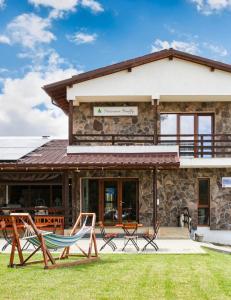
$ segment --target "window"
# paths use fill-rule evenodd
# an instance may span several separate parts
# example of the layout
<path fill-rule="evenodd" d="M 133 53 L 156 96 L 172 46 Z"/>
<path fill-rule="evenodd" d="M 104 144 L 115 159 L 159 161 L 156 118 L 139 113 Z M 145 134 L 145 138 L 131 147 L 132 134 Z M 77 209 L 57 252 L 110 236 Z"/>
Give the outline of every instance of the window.
<path fill-rule="evenodd" d="M 211 157 L 212 153 L 212 144 L 211 139 L 212 139 L 214 118 L 213 114 L 191 113 L 164 113 L 160 115 L 160 128 L 161 140 L 162 144 L 180 144 L 181 147 L 180 150 L 181 155 L 187 156 L 204 157 Z"/>
<path fill-rule="evenodd" d="M 210 202 L 210 180 L 206 178 L 202 179 L 202 178 L 198 180 L 198 199 L 198 225 L 209 225 L 209 220 Z"/>

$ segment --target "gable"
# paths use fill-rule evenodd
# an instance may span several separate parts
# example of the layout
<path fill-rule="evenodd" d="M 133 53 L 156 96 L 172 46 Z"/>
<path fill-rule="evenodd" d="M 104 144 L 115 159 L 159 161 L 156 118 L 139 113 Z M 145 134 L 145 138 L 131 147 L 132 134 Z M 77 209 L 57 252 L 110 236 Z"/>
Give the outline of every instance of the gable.
<path fill-rule="evenodd" d="M 226 97 L 231 95 L 231 73 L 219 70 L 212 70 L 206 66 L 176 58 L 170 60 L 167 58 L 152 62 L 132 68 L 131 72 L 125 70 L 85 81 L 75 84 L 71 87 L 67 87 L 67 100 L 92 101 L 96 101 L 103 97 L 108 97 L 112 99 L 115 97 L 132 96 L 130 97 L 142 96 L 148 99 L 160 94 L 160 99 L 165 100 L 170 98 L 167 96 L 220 96 L 225 100 Z"/>

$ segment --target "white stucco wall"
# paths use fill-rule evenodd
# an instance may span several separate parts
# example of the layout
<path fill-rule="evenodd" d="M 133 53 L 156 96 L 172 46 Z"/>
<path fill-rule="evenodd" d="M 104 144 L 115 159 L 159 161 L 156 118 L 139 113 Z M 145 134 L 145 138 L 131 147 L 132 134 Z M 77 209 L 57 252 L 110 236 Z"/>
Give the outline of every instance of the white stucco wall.
<path fill-rule="evenodd" d="M 208 242 L 222 244 L 227 245 L 231 245 L 231 230 L 210 230 L 210 228 L 206 227 L 198 227 L 196 233 L 201 234 L 204 236 L 203 241 Z"/>
<path fill-rule="evenodd" d="M 77 96 L 80 101 L 89 101 L 86 96 L 131 96 L 136 95 L 145 96 L 160 95 L 160 101 L 171 101 L 171 96 L 174 101 L 185 101 L 186 97 L 179 96 L 197 96 L 195 97 L 188 97 L 186 101 L 206 101 L 206 95 L 208 99 L 212 101 L 231 101 L 231 73 L 218 70 L 211 72 L 210 68 L 205 66 L 174 58 L 173 60 L 165 59 L 153 62 L 133 68 L 131 72 L 123 71 L 90 80 L 76 84 L 67 89 L 67 100 L 75 100 Z"/>

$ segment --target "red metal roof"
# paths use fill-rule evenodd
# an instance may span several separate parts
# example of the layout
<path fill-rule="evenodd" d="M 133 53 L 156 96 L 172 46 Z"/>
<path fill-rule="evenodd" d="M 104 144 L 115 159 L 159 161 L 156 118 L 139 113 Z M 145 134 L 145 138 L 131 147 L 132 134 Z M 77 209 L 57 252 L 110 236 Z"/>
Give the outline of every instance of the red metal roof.
<path fill-rule="evenodd" d="M 84 154 L 67 154 L 66 149 L 68 142 L 67 140 L 52 140 L 43 146 L 30 153 L 15 163 L 0 163 L 0 167 L 13 167 L 18 168 L 22 167 L 29 168 L 81 168 L 92 168 L 97 167 L 102 168 L 144 168 L 142 169 L 157 167 L 179 167 L 179 159 L 177 153 L 124 153 L 120 154 L 116 153 Z"/>

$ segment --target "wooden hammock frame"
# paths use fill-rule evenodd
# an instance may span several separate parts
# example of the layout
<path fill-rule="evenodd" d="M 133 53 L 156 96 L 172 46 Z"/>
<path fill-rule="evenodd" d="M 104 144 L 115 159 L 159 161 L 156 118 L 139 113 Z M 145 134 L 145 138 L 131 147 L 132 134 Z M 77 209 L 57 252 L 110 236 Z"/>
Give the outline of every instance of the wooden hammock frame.
<path fill-rule="evenodd" d="M 71 231 L 70 236 L 75 235 L 78 230 L 78 228 L 84 222 L 83 218 L 87 217 L 91 218 L 91 227 L 89 242 L 88 251 L 86 252 L 78 245 L 76 245 L 82 254 L 70 254 L 70 246 L 64 248 L 60 256 L 55 258 L 52 255 L 45 243 L 44 237 L 36 226 L 32 218 L 29 213 L 14 213 L 9 216 L 11 216 L 13 231 L 12 246 L 9 265 L 8 266 L 12 268 L 15 267 L 24 267 L 28 265 L 39 263 L 44 263 L 44 269 L 51 269 L 63 267 L 67 267 L 79 265 L 88 263 L 99 260 L 96 240 L 95 229 L 96 216 L 95 213 L 80 213 L 78 218 Z M 37 237 L 40 242 L 40 244 L 28 257 L 24 258 L 20 241 L 18 229 L 18 225 L 20 221 L 24 220 L 27 224 L 31 226 Z M 62 260 L 66 259 L 71 256 L 81 257 L 83 258 L 73 261 L 69 262 L 57 263 L 57 260 Z M 40 250 L 42 251 L 43 258 L 42 260 L 28 261 Z M 17 251 L 20 263 L 14 263 L 15 259 L 15 253 L 17 249 Z M 94 253 L 92 253 L 92 249 L 94 249 Z"/>

